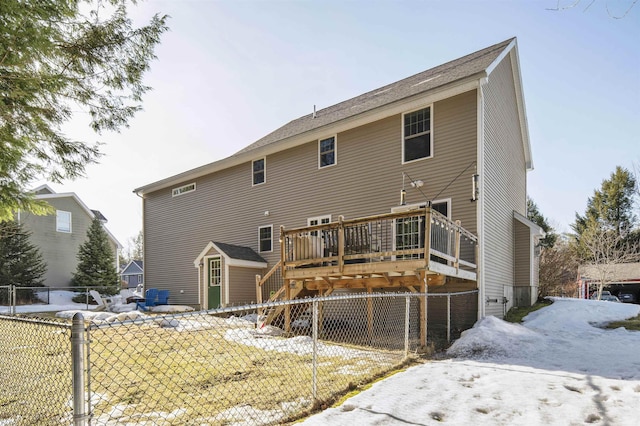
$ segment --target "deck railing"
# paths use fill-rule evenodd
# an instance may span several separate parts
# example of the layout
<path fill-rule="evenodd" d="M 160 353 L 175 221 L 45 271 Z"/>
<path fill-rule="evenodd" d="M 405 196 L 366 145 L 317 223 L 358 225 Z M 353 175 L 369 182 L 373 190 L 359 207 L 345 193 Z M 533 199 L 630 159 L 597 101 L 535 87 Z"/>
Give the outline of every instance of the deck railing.
<path fill-rule="evenodd" d="M 294 278 L 319 272 L 322 276 L 338 275 L 346 272 L 367 271 L 372 273 L 423 268 L 447 275 L 453 275 L 475 280 L 477 237 L 462 227 L 459 221 L 455 222 L 431 208 L 426 208 L 397 213 L 392 213 L 349 220 L 340 219 L 336 222 L 287 230 L 282 227 L 280 240 L 284 278 Z M 311 268 L 322 268 L 318 271 L 307 270 Z"/>

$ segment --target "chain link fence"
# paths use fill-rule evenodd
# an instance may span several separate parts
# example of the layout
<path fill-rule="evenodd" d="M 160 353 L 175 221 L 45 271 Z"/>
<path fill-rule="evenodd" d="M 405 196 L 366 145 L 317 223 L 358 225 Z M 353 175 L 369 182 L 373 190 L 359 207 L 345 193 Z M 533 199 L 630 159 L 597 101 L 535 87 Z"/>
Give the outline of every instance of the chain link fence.
<path fill-rule="evenodd" d="M 475 322 L 477 291 L 456 294 L 365 293 L 259 304 L 241 307 L 175 314 L 149 314 L 136 311 L 109 315 L 102 313 L 91 320 L 75 315 L 73 333 L 71 324 L 13 317 L 0 317 L 0 357 L 12 360 L 3 368 L 0 395 L 0 425 L 50 424 L 99 425 L 265 425 L 286 423 L 328 405 L 347 392 L 399 367 L 415 354 L 421 343 L 420 305 L 428 298 L 426 315 L 428 341 L 447 340 Z M 442 326 L 443 312 L 449 315 Z"/>

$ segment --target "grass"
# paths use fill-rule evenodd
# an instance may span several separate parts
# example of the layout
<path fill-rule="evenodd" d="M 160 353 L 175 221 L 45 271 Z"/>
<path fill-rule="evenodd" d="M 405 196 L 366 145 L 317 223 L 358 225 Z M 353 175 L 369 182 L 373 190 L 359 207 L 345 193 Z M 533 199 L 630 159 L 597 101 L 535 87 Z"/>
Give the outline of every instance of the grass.
<path fill-rule="evenodd" d="M 231 424 L 241 421 L 256 423 L 278 423 L 295 418 L 322 404 L 329 404 L 347 391 L 355 389 L 397 367 L 403 359 L 403 352 L 382 351 L 322 342 L 317 359 L 317 394 L 314 402 L 312 391 L 312 356 L 308 350 L 311 344 L 308 340 L 277 338 L 266 341 L 286 344 L 289 349 L 294 342 L 293 350 L 264 349 L 228 339 L 228 334 L 248 329 L 235 327 L 218 318 L 202 314 L 189 319 L 205 324 L 205 328 L 179 331 L 174 328 L 162 328 L 155 322 L 141 322 L 90 330 L 89 375 L 93 417 L 97 425 L 110 422 L 135 423 L 152 423 L 157 425 L 190 424 Z M 0 391 L 0 419 L 13 419 L 18 412 L 26 422 L 31 418 L 27 409 L 37 413 L 52 405 L 52 394 L 60 400 L 50 418 L 57 421 L 33 420 L 38 424 L 61 424 L 70 416 L 71 372 L 68 330 L 40 325 L 15 323 L 0 325 L 0 356 L 3 360 L 3 385 Z"/>
<path fill-rule="evenodd" d="M 550 305 L 554 302 L 545 299 L 544 300 L 537 302 L 533 305 L 528 307 L 514 307 L 509 310 L 503 320 L 510 322 L 515 323 L 521 323 L 524 317 L 525 317 L 530 313 Z"/>
<path fill-rule="evenodd" d="M 607 324 L 606 328 L 610 328 L 613 329 L 621 327 L 627 328 L 625 329 L 629 330 L 640 331 L 640 314 L 638 316 L 621 321 L 617 321 Z"/>

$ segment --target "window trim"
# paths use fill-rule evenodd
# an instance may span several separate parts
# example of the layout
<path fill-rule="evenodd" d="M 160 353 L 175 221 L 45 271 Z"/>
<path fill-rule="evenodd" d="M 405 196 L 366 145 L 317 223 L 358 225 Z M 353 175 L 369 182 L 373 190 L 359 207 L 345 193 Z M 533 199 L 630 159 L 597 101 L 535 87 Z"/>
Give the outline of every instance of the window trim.
<path fill-rule="evenodd" d="M 337 165 L 337 136 L 335 133 L 334 135 L 318 139 L 318 169 L 323 169 Z M 322 166 L 321 162 L 322 155 L 321 148 L 321 142 L 325 141 L 333 138 L 333 147 L 334 163 Z"/>
<path fill-rule="evenodd" d="M 434 122 L 433 118 L 434 114 L 434 103 L 427 105 L 402 113 L 401 118 L 401 164 L 408 164 L 427 159 L 434 157 L 434 128 L 433 124 Z M 430 135 L 429 152 L 429 156 L 413 159 L 414 160 L 405 161 L 405 116 L 407 115 L 428 108 L 429 110 L 429 118 L 430 128 L 428 134 Z M 427 132 L 424 132 L 420 134 L 427 134 Z"/>
<path fill-rule="evenodd" d="M 67 233 L 72 233 L 73 228 L 72 225 L 72 212 L 61 210 L 56 210 L 56 232 Z M 60 224 L 60 214 L 65 212 L 68 216 L 68 230 L 66 229 L 61 229 Z"/>
<path fill-rule="evenodd" d="M 258 228 L 258 253 L 269 253 L 273 252 L 273 224 L 268 225 L 260 226 Z M 261 235 L 260 233 L 262 229 L 266 229 L 267 228 L 271 229 L 270 230 L 270 250 L 262 250 L 262 244 L 261 246 L 262 240 Z"/>
<path fill-rule="evenodd" d="M 172 188 L 172 197 L 177 197 L 188 193 L 193 192 L 196 190 L 196 181 L 179 187 Z"/>
<path fill-rule="evenodd" d="M 252 187 L 254 186 L 258 186 L 263 184 L 266 183 L 266 157 L 262 157 L 251 161 L 251 177 Z M 263 161 L 263 171 L 262 169 L 263 178 L 262 182 L 256 183 L 255 184 L 255 179 L 256 173 L 254 170 L 254 164 L 259 161 L 263 160 L 261 161 Z"/>

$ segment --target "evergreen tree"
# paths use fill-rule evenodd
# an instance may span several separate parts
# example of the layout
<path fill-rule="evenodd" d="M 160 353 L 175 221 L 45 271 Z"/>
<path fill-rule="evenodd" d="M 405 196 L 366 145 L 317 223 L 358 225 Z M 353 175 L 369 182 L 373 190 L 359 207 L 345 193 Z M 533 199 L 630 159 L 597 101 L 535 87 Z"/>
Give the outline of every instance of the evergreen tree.
<path fill-rule="evenodd" d="M 22 228 L 16 221 L 4 221 L 0 223 L 0 285 L 4 286 L 11 285 L 23 287 L 32 287 L 43 286 L 43 277 L 46 271 L 46 265 L 38 248 L 30 243 L 30 233 Z"/>
<path fill-rule="evenodd" d="M 0 140 L 2 147 L 0 158 L 0 220 L 10 220 L 17 209 L 40 214 L 47 212 L 46 203 L 36 201 L 27 190 L 32 181 L 43 178 L 56 182 L 81 176 L 86 165 L 97 161 L 100 155 L 99 145 L 74 140 L 62 132 L 61 127 L 73 117 L 75 111 L 86 113 L 93 131 L 116 130 L 125 127 L 140 107 L 142 96 L 149 88 L 143 84 L 143 75 L 148 70 L 161 34 L 167 30 L 166 17 L 155 15 L 147 26 L 134 28 L 127 14 L 127 4 L 136 0 L 0 0 Z"/>
<path fill-rule="evenodd" d="M 576 214 L 576 221 L 571 225 L 574 232 L 574 249 L 580 258 L 586 261 L 591 261 L 592 253 L 586 247 L 594 235 L 599 236 L 612 233 L 607 239 L 616 242 L 618 248 L 622 245 L 631 247 L 638 234 L 635 228 L 638 222 L 633 210 L 634 204 L 634 196 L 636 189 L 636 182 L 634 176 L 627 170 L 618 166 L 608 179 L 603 181 L 600 189 L 594 191 L 594 195 L 588 199 L 585 215 Z"/>
<path fill-rule="evenodd" d="M 101 291 L 107 293 L 115 294 L 117 292 L 119 280 L 115 264 L 115 254 L 113 249 L 109 243 L 107 234 L 103 227 L 102 223 L 96 216 L 87 232 L 87 240 L 81 245 L 77 257 L 79 262 L 73 277 L 72 284 L 79 287 L 105 287 Z"/>
<path fill-rule="evenodd" d="M 542 228 L 545 233 L 545 237 L 540 240 L 539 245 L 544 248 L 552 248 L 557 240 L 558 236 L 555 232 L 554 228 L 549 225 L 546 218 L 541 214 L 535 202 L 531 198 L 527 196 L 527 215 L 528 219 L 535 223 Z"/>
<path fill-rule="evenodd" d="M 594 191 L 593 197 L 589 198 L 584 216 L 576 214 L 576 222 L 572 226 L 575 232 L 580 235 L 590 227 L 594 226 L 615 231 L 618 236 L 624 239 L 633 229 L 636 224 L 636 217 L 633 211 L 634 195 L 636 188 L 636 182 L 634 176 L 627 170 L 618 166 L 608 179 L 603 181 L 600 189 Z"/>

